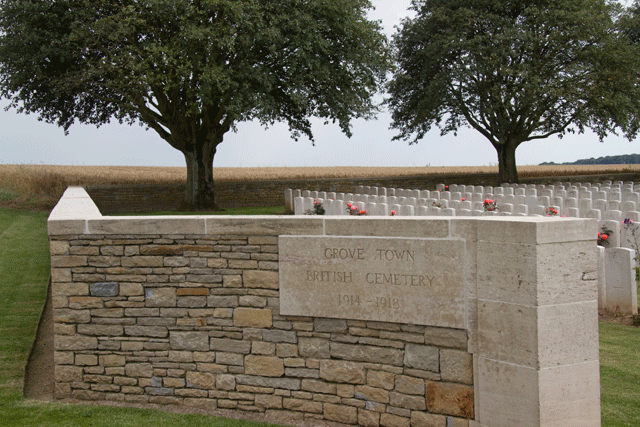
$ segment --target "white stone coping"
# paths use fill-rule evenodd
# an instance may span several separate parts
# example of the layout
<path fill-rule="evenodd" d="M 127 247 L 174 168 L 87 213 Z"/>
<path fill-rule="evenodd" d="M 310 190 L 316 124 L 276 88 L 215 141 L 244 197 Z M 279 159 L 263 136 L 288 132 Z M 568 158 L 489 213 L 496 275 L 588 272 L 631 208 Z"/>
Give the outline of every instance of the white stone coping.
<path fill-rule="evenodd" d="M 478 240 L 530 244 L 594 240 L 597 232 L 597 221 L 593 219 L 546 217 L 516 217 L 494 216 L 464 217 L 388 217 L 261 215 L 241 216 L 224 215 L 148 216 L 103 216 L 83 187 L 69 187 L 49 216 L 48 223 L 48 235 L 97 235 L 178 234 L 207 235 L 238 234 L 249 235 L 319 235 L 424 237 L 441 238 L 467 236 L 474 236 Z M 569 221 L 573 226 L 567 227 Z"/>

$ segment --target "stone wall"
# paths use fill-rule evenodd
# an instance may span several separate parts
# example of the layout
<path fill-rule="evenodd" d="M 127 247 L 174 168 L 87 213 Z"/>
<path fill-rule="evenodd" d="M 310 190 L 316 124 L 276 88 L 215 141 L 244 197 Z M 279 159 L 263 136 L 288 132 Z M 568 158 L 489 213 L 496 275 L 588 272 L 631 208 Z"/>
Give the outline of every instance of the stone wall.
<path fill-rule="evenodd" d="M 425 426 L 494 427 L 520 425 L 599 426 L 599 400 L 595 223 L 589 220 L 467 218 L 231 217 L 151 217 L 123 218 L 102 216 L 82 188 L 69 188 L 49 219 L 55 337 L 55 397 L 180 405 L 209 409 L 230 408 L 304 419 L 321 419 L 365 426 Z M 342 318 L 281 315 L 281 236 L 377 236 L 462 242 L 461 278 L 464 296 L 461 328 Z"/>
<path fill-rule="evenodd" d="M 241 207 L 282 206 L 284 202 L 284 190 L 295 189 L 315 191 L 354 192 L 357 185 L 428 190 L 434 190 L 439 183 L 452 183 L 470 185 L 497 186 L 497 174 L 439 174 L 426 176 L 361 178 L 353 179 L 323 179 L 303 180 L 305 179 L 237 182 L 216 182 L 214 186 L 218 203 L 222 208 Z M 184 198 L 185 185 L 171 185 L 119 186 L 87 186 L 87 191 L 103 214 L 112 214 L 174 210 L 180 207 Z M 610 174 L 606 175 L 522 178 L 522 183 L 551 184 L 556 181 L 585 182 L 596 182 L 604 180 L 636 180 L 639 174 Z"/>

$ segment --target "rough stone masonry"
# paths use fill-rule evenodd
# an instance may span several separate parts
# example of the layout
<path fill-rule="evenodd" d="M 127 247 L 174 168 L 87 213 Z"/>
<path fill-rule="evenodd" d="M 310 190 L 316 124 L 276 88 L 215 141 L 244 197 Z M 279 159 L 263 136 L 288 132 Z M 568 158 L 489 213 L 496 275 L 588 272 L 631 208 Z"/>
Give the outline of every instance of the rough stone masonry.
<path fill-rule="evenodd" d="M 193 406 L 206 409 L 229 408 L 304 419 L 320 419 L 365 426 L 465 426 L 600 426 L 597 324 L 597 288 L 592 237 L 597 226 L 589 220 L 465 218 L 453 219 L 420 218 L 242 217 L 102 217 L 82 188 L 70 188 L 49 218 L 55 337 L 55 397 Z M 344 288 L 345 283 L 320 284 L 329 296 L 346 289 L 344 302 L 362 308 L 337 312 L 324 308 L 338 300 L 318 301 L 312 312 L 292 314 L 281 308 L 283 297 L 302 302 L 305 294 L 291 295 L 281 284 L 292 278 L 280 268 L 284 257 L 291 263 L 291 248 L 281 249 L 286 236 L 309 236 L 307 246 L 343 240 L 342 248 L 359 257 L 356 246 L 372 237 L 384 237 L 359 253 L 403 254 L 403 261 L 413 261 L 423 274 L 441 277 L 449 270 L 460 291 L 442 300 L 460 312 L 453 316 L 422 316 L 421 306 L 431 313 L 439 309 L 427 300 L 440 294 L 426 286 L 411 286 L 412 315 L 421 316 L 419 322 L 386 314 L 375 319 L 375 303 L 390 312 L 399 311 L 404 293 L 381 296 L 389 284 L 377 283 L 368 268 L 387 276 L 383 265 L 352 264 L 352 279 L 366 281 L 360 287 Z M 432 253 L 438 245 L 455 247 L 456 262 L 450 262 L 449 251 L 437 254 L 437 268 L 415 260 Z M 423 256 L 407 246 L 384 249 L 381 243 L 425 238 Z M 301 273 L 296 280 L 310 290 L 315 284 Z M 324 262 L 322 250 L 310 263 Z M 306 245 L 304 237 L 292 249 Z"/>

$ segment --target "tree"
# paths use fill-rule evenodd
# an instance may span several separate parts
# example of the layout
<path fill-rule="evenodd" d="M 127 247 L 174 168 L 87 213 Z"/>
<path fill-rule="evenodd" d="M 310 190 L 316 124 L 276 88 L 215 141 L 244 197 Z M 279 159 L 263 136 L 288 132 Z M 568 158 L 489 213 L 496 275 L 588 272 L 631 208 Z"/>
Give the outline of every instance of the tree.
<path fill-rule="evenodd" d="M 498 155 L 499 183 L 518 182 L 515 149 L 524 142 L 591 129 L 602 139 L 608 134 L 622 131 L 629 140 L 637 135 L 640 106 L 640 90 L 638 86 L 638 53 L 619 26 L 624 8 L 601 0 L 574 0 L 519 1 L 503 0 L 413 0 L 412 7 L 417 16 L 403 22 L 393 41 L 398 67 L 388 87 L 390 95 L 387 101 L 392 114 L 392 127 L 400 131 L 395 138 L 417 142 L 436 124 L 444 135 L 463 126 L 474 128 L 490 141 Z"/>
<path fill-rule="evenodd" d="M 339 124 L 342 131 L 350 136 L 350 121 L 355 118 L 372 118 L 377 108 L 371 97 L 381 87 L 390 63 L 386 40 L 378 23 L 367 19 L 366 14 L 371 5 L 368 0 L 311 1 L 301 0 L 2 0 L 0 14 L 0 96 L 11 99 L 11 106 L 22 112 L 39 114 L 40 119 L 68 129 L 76 121 L 100 126 L 114 119 L 131 124 L 137 122 L 151 128 L 185 157 L 188 177 L 185 204 L 197 209 L 215 207 L 212 171 L 214 155 L 225 134 L 242 121 L 258 120 L 264 125 L 286 120 L 294 139 L 305 133 L 313 141 L 309 117 L 319 117 Z"/>

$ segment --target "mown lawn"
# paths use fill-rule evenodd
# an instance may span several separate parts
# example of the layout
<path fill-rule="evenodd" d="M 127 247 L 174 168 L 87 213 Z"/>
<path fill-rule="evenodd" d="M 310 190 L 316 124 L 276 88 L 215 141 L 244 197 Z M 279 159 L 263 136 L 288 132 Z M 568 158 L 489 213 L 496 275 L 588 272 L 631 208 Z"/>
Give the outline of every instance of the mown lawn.
<path fill-rule="evenodd" d="M 254 427 L 267 425 L 243 420 L 234 420 L 194 414 L 178 414 L 154 410 L 51 403 L 24 400 L 21 396 L 25 366 L 34 337 L 41 311 L 44 304 L 49 276 L 48 238 L 46 232 L 46 214 L 23 211 L 16 211 L 0 208 L 0 426 L 141 426 L 145 425 L 176 426 Z M 602 426 L 607 427 L 640 426 L 640 328 L 600 322 L 601 387 L 602 401 Z M 252 209 L 252 213 L 268 213 Z"/>
<path fill-rule="evenodd" d="M 600 322 L 600 359 L 602 414 L 603 427 L 640 426 L 640 328 L 620 325 L 615 323 Z"/>

